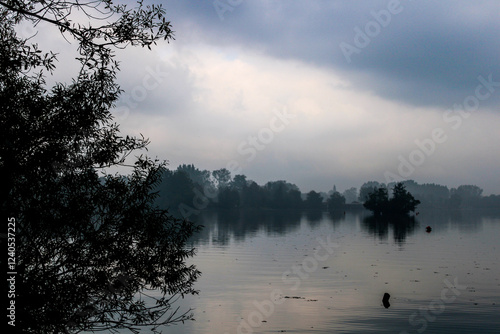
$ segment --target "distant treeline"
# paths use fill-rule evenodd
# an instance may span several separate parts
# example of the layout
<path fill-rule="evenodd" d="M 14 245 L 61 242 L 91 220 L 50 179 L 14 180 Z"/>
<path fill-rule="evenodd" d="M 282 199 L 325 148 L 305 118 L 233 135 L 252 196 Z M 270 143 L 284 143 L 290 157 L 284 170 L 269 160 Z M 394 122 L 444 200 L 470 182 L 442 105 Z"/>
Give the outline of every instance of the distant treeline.
<path fill-rule="evenodd" d="M 406 190 L 421 202 L 420 207 L 448 208 L 452 209 L 465 208 L 500 208 L 500 195 L 496 195 L 482 196 L 483 189 L 475 185 L 461 185 L 456 188 L 450 189 L 446 186 L 432 183 L 420 184 L 412 180 L 402 181 L 405 186 Z M 394 187 L 395 183 L 384 184 L 375 181 L 371 181 L 363 184 L 360 189 L 359 198 L 359 202 L 364 202 L 368 197 L 369 193 L 373 192 L 374 189 L 382 187 L 387 188 L 390 195 Z"/>
<path fill-rule="evenodd" d="M 186 216 L 207 208 L 254 208 L 339 211 L 349 207 L 360 207 L 374 190 L 385 187 L 391 195 L 395 183 L 384 184 L 374 181 L 365 182 L 359 189 L 352 187 L 342 192 L 337 191 L 335 185 L 328 193 L 311 191 L 304 195 L 296 185 L 283 180 L 268 182 L 264 185 L 260 185 L 241 174 L 232 177 L 230 171 L 224 168 L 212 171 L 198 169 L 193 165 L 182 164 L 175 170 L 165 170 L 162 180 L 158 187 L 158 204 L 162 207 Z M 500 195 L 482 196 L 482 189 L 474 185 L 462 185 L 456 188 L 449 188 L 445 186 L 436 184 L 419 184 L 412 180 L 402 182 L 408 192 L 421 202 L 420 207 L 431 207 L 457 209 L 462 208 L 500 208 Z"/>

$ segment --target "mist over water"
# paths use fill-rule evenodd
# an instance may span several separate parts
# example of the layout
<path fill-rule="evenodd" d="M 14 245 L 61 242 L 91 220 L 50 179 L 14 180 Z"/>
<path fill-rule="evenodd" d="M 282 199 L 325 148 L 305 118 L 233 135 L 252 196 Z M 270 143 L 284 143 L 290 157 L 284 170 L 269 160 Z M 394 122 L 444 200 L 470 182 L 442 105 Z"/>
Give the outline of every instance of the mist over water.
<path fill-rule="evenodd" d="M 500 331 L 499 309 L 500 299 L 500 270 L 497 237 L 500 233 L 500 213 L 486 211 L 422 212 L 410 221 L 377 221 L 366 211 L 340 213 L 336 214 L 274 211 L 229 211 L 220 210 L 205 212 L 196 220 L 206 228 L 191 241 L 199 250 L 193 261 L 203 273 L 197 284 L 200 294 L 181 301 L 181 308 L 193 307 L 196 321 L 168 328 L 169 333 L 329 333 L 490 333 Z M 390 295 L 390 306 L 386 309 L 382 300 L 386 292 Z M 432 226 L 432 232 L 426 232 L 426 226 Z"/>

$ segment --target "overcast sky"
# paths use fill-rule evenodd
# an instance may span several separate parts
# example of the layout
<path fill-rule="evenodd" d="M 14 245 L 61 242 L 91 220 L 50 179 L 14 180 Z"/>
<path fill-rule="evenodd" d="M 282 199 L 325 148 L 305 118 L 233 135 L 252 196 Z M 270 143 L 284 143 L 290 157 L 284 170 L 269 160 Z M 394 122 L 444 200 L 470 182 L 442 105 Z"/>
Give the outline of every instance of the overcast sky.
<path fill-rule="evenodd" d="M 308 0 L 296 1 L 242 0 L 198 1 L 171 0 L 162 2 L 172 23 L 176 40 L 161 44 L 152 51 L 139 48 L 118 52 L 123 65 L 118 79 L 125 92 L 115 112 L 125 134 L 141 133 L 151 139 L 149 154 L 169 161 L 172 168 L 182 163 L 193 163 L 199 168 L 212 170 L 225 167 L 260 183 L 284 179 L 299 186 L 304 193 L 310 190 L 327 191 L 335 185 L 340 190 L 371 180 L 386 182 L 395 178 L 413 179 L 420 183 L 438 183 L 453 187 L 463 184 L 475 184 L 485 189 L 485 194 L 500 193 L 500 1 L 425 1 L 421 0 L 345 1 Z"/>

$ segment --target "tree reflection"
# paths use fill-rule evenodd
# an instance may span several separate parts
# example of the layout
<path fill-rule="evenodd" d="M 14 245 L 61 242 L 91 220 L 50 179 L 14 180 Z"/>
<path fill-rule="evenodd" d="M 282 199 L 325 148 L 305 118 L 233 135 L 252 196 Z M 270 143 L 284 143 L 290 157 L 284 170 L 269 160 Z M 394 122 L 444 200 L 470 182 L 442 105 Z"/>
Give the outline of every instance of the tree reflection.
<path fill-rule="evenodd" d="M 335 211 L 329 211 L 328 214 L 329 219 L 331 220 L 334 225 L 336 225 L 340 223 L 341 222 L 345 221 L 345 211 L 342 211 L 339 210 Z"/>
<path fill-rule="evenodd" d="M 320 210 L 308 210 L 306 211 L 305 212 L 305 216 L 309 223 L 309 225 L 314 226 L 318 225 L 322 221 L 323 217 L 323 212 Z"/>
<path fill-rule="evenodd" d="M 380 238 L 378 239 L 387 239 L 390 229 L 392 229 L 394 241 L 400 244 L 404 244 L 407 237 L 415 232 L 415 227 L 418 226 L 418 222 L 414 216 L 368 216 L 363 218 L 362 226 L 370 233 Z"/>
<path fill-rule="evenodd" d="M 401 245 L 418 230 L 425 231 L 425 226 L 431 226 L 433 233 L 442 233 L 451 227 L 470 232 L 478 230 L 485 220 L 498 219 L 500 213 L 481 210 L 468 212 L 441 210 L 421 211 L 418 217 L 412 216 L 380 216 L 376 217 L 370 214 L 365 210 L 329 211 L 312 210 L 303 212 L 296 210 L 250 209 L 220 209 L 216 210 L 206 210 L 201 214 L 193 219 L 197 223 L 206 227 L 202 231 L 193 236 L 190 242 L 196 244 L 215 243 L 219 245 L 228 245 L 231 241 L 240 242 L 263 232 L 268 235 L 284 235 L 300 230 L 301 223 L 305 223 L 313 229 L 325 223 L 335 226 L 340 226 L 344 224 L 360 224 L 361 228 L 381 240 L 386 240 L 391 236 L 397 244 Z"/>
<path fill-rule="evenodd" d="M 227 245 L 233 239 L 236 241 L 242 241 L 246 238 L 254 235 L 259 231 L 264 231 L 268 234 L 278 234 L 283 235 L 291 232 L 299 228 L 302 215 L 301 211 L 287 210 L 273 210 L 251 209 L 245 210 L 235 209 L 208 210 L 194 220 L 205 227 L 202 231 L 193 237 L 192 241 L 200 241 L 205 242 L 209 241 L 216 242 L 220 245 Z"/>

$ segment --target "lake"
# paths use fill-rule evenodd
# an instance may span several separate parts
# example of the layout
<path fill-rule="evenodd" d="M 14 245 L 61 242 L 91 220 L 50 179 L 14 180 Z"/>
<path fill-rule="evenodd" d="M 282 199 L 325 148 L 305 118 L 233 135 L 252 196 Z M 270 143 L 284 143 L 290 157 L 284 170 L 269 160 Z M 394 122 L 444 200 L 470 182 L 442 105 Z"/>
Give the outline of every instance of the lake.
<path fill-rule="evenodd" d="M 205 212 L 195 220 L 206 227 L 191 242 L 197 249 L 197 254 L 191 261 L 203 272 L 196 286 L 200 291 L 199 296 L 190 296 L 178 303 L 183 308 L 193 308 L 195 320 L 166 328 L 163 332 L 174 333 L 439 333 L 500 333 L 500 262 L 499 258 L 500 214 L 481 211 L 466 211 L 450 213 L 423 210 L 409 221 L 382 221 L 372 219 L 369 212 L 363 211 L 336 214 L 265 211 L 235 212 L 227 211 Z M 390 294 L 389 305 L 382 302 L 385 293 Z M 425 229 L 428 225 L 433 229 L 429 234 Z"/>

